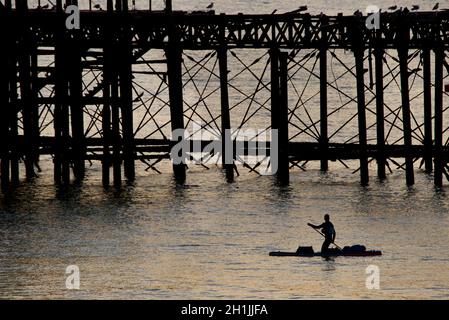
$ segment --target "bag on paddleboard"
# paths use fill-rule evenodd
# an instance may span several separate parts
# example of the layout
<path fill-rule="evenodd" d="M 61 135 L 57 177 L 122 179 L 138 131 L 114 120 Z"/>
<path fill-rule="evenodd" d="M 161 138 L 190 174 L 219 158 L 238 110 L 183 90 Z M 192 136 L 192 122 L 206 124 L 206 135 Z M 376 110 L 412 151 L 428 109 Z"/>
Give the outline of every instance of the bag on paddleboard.
<path fill-rule="evenodd" d="M 351 246 L 346 246 L 343 248 L 343 252 L 364 252 L 366 251 L 366 247 L 362 245 L 355 245 Z"/>
<path fill-rule="evenodd" d="M 296 252 L 300 254 L 308 254 L 313 255 L 314 253 L 313 247 L 309 246 L 303 247 L 304 246 L 299 246 Z"/>

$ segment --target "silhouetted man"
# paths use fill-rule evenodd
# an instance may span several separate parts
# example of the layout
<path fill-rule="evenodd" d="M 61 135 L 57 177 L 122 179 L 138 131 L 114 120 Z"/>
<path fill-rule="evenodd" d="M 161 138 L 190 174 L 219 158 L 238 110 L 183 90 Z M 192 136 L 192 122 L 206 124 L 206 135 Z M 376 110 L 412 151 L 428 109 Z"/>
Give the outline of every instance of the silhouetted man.
<path fill-rule="evenodd" d="M 325 222 L 320 225 L 314 225 L 310 223 L 308 223 L 308 225 L 315 229 L 321 229 L 319 228 L 323 229 L 321 230 L 325 237 L 325 239 L 322 245 L 321 250 L 322 253 L 328 250 L 330 244 L 335 242 L 336 234 L 333 224 L 330 221 L 330 216 L 326 213 L 324 217 Z"/>

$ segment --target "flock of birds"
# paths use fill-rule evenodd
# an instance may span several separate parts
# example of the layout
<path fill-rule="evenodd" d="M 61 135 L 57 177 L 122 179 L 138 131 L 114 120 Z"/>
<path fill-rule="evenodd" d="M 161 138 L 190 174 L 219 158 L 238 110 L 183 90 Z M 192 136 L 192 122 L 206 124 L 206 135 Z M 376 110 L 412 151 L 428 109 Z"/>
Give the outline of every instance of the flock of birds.
<path fill-rule="evenodd" d="M 37 9 L 46 10 L 54 10 L 57 6 L 50 0 L 48 0 L 48 3 L 44 5 L 38 5 Z M 392 6 L 388 7 L 388 11 L 393 12 L 409 12 L 410 10 L 406 7 L 402 7 L 398 8 L 397 4 Z M 308 10 L 308 8 L 305 4 L 296 9 L 285 14 L 299 14 Z M 93 5 L 93 9 L 99 10 L 103 10 L 100 4 L 97 3 Z M 411 11 L 418 11 L 421 7 L 418 5 L 414 5 L 411 7 Z M 436 11 L 440 10 L 439 3 L 437 3 L 433 6 L 432 11 Z M 211 11 L 214 7 L 214 2 L 212 2 L 205 8 Z M 354 15 L 359 16 L 364 15 L 360 10 L 354 11 Z M 279 10 L 275 9 L 271 14 L 275 14 Z M 135 0 L 133 0 L 133 7 L 135 7 Z M 440 9 L 444 11 L 449 11 L 449 9 Z"/>

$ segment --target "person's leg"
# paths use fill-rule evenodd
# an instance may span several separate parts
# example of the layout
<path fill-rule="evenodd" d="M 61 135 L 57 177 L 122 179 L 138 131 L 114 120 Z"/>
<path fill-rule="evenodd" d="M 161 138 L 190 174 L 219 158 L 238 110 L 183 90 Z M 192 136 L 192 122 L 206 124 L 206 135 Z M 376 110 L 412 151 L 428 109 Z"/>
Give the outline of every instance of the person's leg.
<path fill-rule="evenodd" d="M 323 253 L 328 250 L 329 247 L 331 243 L 331 240 L 326 238 L 322 245 L 321 250 L 322 254 Z"/>

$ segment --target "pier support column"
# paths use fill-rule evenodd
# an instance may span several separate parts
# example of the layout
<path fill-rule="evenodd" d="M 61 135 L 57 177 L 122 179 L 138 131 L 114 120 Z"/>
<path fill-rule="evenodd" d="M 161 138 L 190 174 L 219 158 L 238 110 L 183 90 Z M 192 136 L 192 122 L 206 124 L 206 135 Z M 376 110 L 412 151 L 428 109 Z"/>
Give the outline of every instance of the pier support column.
<path fill-rule="evenodd" d="M 326 28 L 322 28 L 321 35 L 321 45 L 319 53 L 320 67 L 320 142 L 319 140 L 320 148 L 320 154 L 321 158 L 320 163 L 320 167 L 322 171 L 327 171 L 328 169 L 328 116 L 327 77 L 327 33 Z M 321 25 L 326 25 L 328 22 L 328 18 L 324 15 L 321 20 Z"/>
<path fill-rule="evenodd" d="M 70 108 L 69 95 L 69 79 L 67 73 L 67 65 L 70 61 L 68 59 L 69 54 L 67 49 L 68 43 L 64 33 L 65 23 L 65 15 L 62 6 L 62 0 L 56 1 L 56 9 L 58 18 L 57 22 L 59 26 L 55 36 L 55 98 L 56 100 L 54 114 L 55 146 L 54 155 L 54 180 L 56 184 L 66 184 L 70 183 L 70 157 L 69 153 L 70 141 L 69 106 Z"/>
<path fill-rule="evenodd" d="M 74 38 L 71 38 L 68 52 L 70 61 L 68 65 L 70 72 L 69 78 L 70 106 L 71 127 L 72 131 L 71 147 L 72 155 L 71 159 L 73 162 L 73 174 L 76 180 L 82 180 L 85 175 L 85 156 L 86 150 L 84 130 L 84 107 L 82 99 L 82 76 L 81 53 L 79 38 L 79 32 L 75 30 L 70 31 L 75 33 Z M 72 0 L 67 2 L 68 5 L 78 5 L 78 0 Z"/>
<path fill-rule="evenodd" d="M 411 126 L 411 115 L 409 93 L 409 84 L 408 61 L 408 51 L 407 47 L 402 47 L 398 49 L 399 57 L 400 69 L 401 91 L 402 110 L 403 120 L 403 132 L 404 136 L 405 158 L 406 180 L 407 185 L 414 185 L 414 179 L 413 158 L 411 154 L 412 143 Z"/>
<path fill-rule="evenodd" d="M 375 59 L 375 79 L 376 87 L 375 85 L 376 95 L 376 123 L 377 145 L 377 166 L 378 178 L 382 180 L 386 178 L 386 172 L 385 168 L 386 164 L 385 149 L 385 138 L 384 115 L 384 94 L 383 67 L 384 49 L 380 46 L 380 42 L 374 51 Z M 380 32 L 377 33 L 380 35 Z"/>
<path fill-rule="evenodd" d="M 281 52 L 279 57 L 280 59 L 279 67 L 280 71 L 280 94 L 279 117 L 278 115 L 279 123 L 278 127 L 279 131 L 279 174 L 278 174 L 280 182 L 284 184 L 289 184 L 289 169 L 288 146 L 289 141 L 288 130 L 289 119 L 288 118 L 288 56 L 287 52 Z"/>
<path fill-rule="evenodd" d="M 280 51 L 276 47 L 270 50 L 271 72 L 271 126 L 272 130 L 277 130 L 278 156 L 277 154 L 277 173 L 276 173 L 278 180 L 281 184 L 289 184 L 289 171 L 288 148 L 288 81 L 288 54 Z M 271 165 L 275 167 L 276 165 L 272 160 Z M 275 136 L 272 131 L 272 138 Z M 272 150 L 276 149 L 271 145 Z M 277 141 L 272 140 L 272 144 Z"/>
<path fill-rule="evenodd" d="M 430 49 L 426 48 L 422 50 L 423 72 L 423 85 L 424 107 L 424 149 L 425 173 L 431 173 L 433 169 L 432 158 L 433 141 L 432 132 L 432 114 L 431 79 L 431 62 Z"/>
<path fill-rule="evenodd" d="M 9 187 L 10 177 L 10 152 L 9 154 L 10 140 L 9 135 L 10 129 L 9 122 L 11 110 L 10 99 L 10 81 L 12 60 L 14 56 L 12 50 L 11 44 L 13 43 L 10 33 L 5 33 L 4 41 L 6 42 L 5 49 L 0 52 L 0 67 L 3 72 L 0 72 L 0 133 L 4 138 L 0 140 L 0 159 L 1 157 L 0 171 L 1 189 L 5 190 Z M 0 13 L 0 27 L 3 31 L 8 27 L 9 29 L 10 18 L 9 20 L 10 9 L 7 8 L 8 12 L 4 11 Z"/>
<path fill-rule="evenodd" d="M 78 46 L 71 46 L 70 61 L 70 78 L 69 82 L 70 98 L 70 110 L 72 133 L 72 137 L 71 146 L 72 150 L 73 170 L 74 177 L 78 180 L 83 180 L 85 173 L 85 164 L 84 160 L 85 156 L 85 151 L 84 120 L 83 118 L 84 106 L 82 102 L 82 76 L 81 57 Z"/>
<path fill-rule="evenodd" d="M 219 19 L 223 19 L 220 23 L 220 47 L 217 51 L 218 56 L 220 80 L 221 113 L 221 132 L 222 146 L 222 164 L 225 171 L 226 179 L 229 182 L 234 181 L 234 146 L 231 134 L 231 123 L 229 105 L 228 75 L 228 65 L 227 48 L 225 40 L 225 14 L 221 14 Z"/>
<path fill-rule="evenodd" d="M 443 48 L 439 47 L 435 49 L 435 116 L 434 137 L 435 141 L 434 164 L 434 182 L 435 186 L 440 187 L 444 184 L 442 182 L 443 166 L 444 166 L 442 150 L 443 122 L 443 67 L 444 53 Z"/>
<path fill-rule="evenodd" d="M 111 153 L 111 143 L 112 139 L 111 126 L 111 86 L 113 79 L 112 75 L 113 62 L 112 57 L 114 53 L 113 50 L 113 43 L 112 30 L 113 26 L 112 15 L 114 10 L 113 7 L 113 0 L 107 0 L 107 5 L 108 19 L 106 22 L 106 27 L 104 33 L 104 38 L 103 53 L 104 57 L 103 70 L 103 80 L 104 84 L 103 89 L 103 98 L 102 121 L 103 143 L 102 174 L 102 182 L 104 187 L 108 187 L 110 184 Z"/>
<path fill-rule="evenodd" d="M 18 80 L 17 75 L 18 75 L 17 62 L 17 29 L 12 21 L 12 0 L 6 0 L 5 5 L 7 17 L 5 21 L 6 25 L 12 26 L 12 30 L 6 33 L 6 48 L 8 48 L 7 55 L 9 59 L 6 59 L 7 65 L 6 72 L 8 79 L 8 85 L 9 105 L 7 105 L 9 117 L 10 135 L 7 142 L 7 149 L 10 150 L 10 159 L 11 181 L 14 185 L 19 183 L 19 152 L 18 129 L 18 99 L 17 84 Z"/>
<path fill-rule="evenodd" d="M 120 91 L 122 111 L 123 150 L 124 173 L 128 182 L 134 181 L 135 177 L 134 131 L 133 127 L 133 123 L 132 76 L 132 59 L 131 38 L 129 20 L 126 18 L 122 32 L 121 47 L 120 49 L 122 57 L 120 63 L 121 67 L 120 72 Z M 127 18 L 128 8 L 127 0 L 122 0 L 122 9 Z"/>
<path fill-rule="evenodd" d="M 110 80 L 109 71 L 106 66 L 106 60 L 105 62 L 103 73 L 104 80 L 103 97 L 102 123 L 103 139 L 103 148 L 102 171 L 102 182 L 104 187 L 108 187 L 110 183 L 110 168 L 111 164 L 110 155 L 111 128 L 111 121 L 110 98 Z M 105 55 L 105 61 L 106 59 L 106 53 Z"/>
<path fill-rule="evenodd" d="M 168 62 L 167 66 L 169 86 L 170 112 L 171 114 L 171 126 L 172 132 L 180 130 L 184 130 L 183 100 L 182 81 L 182 49 L 174 43 L 171 43 L 166 54 Z M 176 157 L 182 156 L 181 162 L 173 165 L 174 176 L 178 183 L 184 183 L 186 178 L 186 169 L 184 153 L 176 155 Z M 173 144 L 182 143 L 184 146 L 184 137 L 180 137 L 177 141 L 172 141 Z"/>
<path fill-rule="evenodd" d="M 225 171 L 226 180 L 231 183 L 234 179 L 234 152 L 233 143 L 230 130 L 231 128 L 229 104 L 228 81 L 227 48 L 223 45 L 218 49 L 219 69 L 220 75 L 221 109 L 221 128 L 222 150 L 222 164 Z"/>
<path fill-rule="evenodd" d="M 19 53 L 18 57 L 21 104 L 20 105 L 23 117 L 24 147 L 26 178 L 29 180 L 35 177 L 34 164 L 36 160 L 37 142 L 36 131 L 38 111 L 37 112 L 36 97 L 37 93 L 33 85 L 33 77 L 37 77 L 36 69 L 37 65 L 36 49 L 31 40 L 29 26 L 27 21 L 28 17 L 28 9 L 26 1 L 16 1 L 16 7 L 21 25 L 19 45 Z"/>
<path fill-rule="evenodd" d="M 111 112 L 112 130 L 111 134 L 112 138 L 112 145 L 113 153 L 112 151 L 113 179 L 113 183 L 115 187 L 120 187 L 122 179 L 121 168 L 121 147 L 120 124 L 120 101 L 119 97 L 118 76 L 114 69 L 113 71 L 111 87 Z"/>
<path fill-rule="evenodd" d="M 369 181 L 368 161 L 367 152 L 367 144 L 366 121 L 366 108 L 365 95 L 364 72 L 364 50 L 361 46 L 357 46 L 354 50 L 356 68 L 357 98 L 358 120 L 359 142 L 360 171 L 361 185 L 368 185 Z"/>

